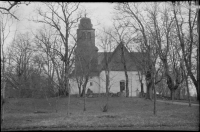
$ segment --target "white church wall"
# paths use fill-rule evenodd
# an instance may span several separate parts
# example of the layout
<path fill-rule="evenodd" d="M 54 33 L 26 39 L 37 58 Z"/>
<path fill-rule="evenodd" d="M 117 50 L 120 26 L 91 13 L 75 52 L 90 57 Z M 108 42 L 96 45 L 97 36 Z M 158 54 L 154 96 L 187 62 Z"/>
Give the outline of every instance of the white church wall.
<path fill-rule="evenodd" d="M 79 94 L 78 86 L 75 78 L 72 78 L 68 81 L 70 82 L 71 90 L 71 94 Z"/>
<path fill-rule="evenodd" d="M 138 92 L 141 92 L 141 85 L 139 81 L 138 72 L 136 71 L 131 71 L 133 72 L 128 72 L 129 80 L 129 95 L 130 97 L 135 96 L 136 96 L 136 92 L 138 89 Z M 146 84 L 145 81 L 144 76 L 143 79 L 143 89 L 146 94 L 146 85 L 144 84 Z"/>
<path fill-rule="evenodd" d="M 90 78 L 87 84 L 86 90 L 86 92 L 89 87 L 94 93 L 99 93 L 100 92 L 99 89 L 100 84 L 99 83 L 99 77 L 95 77 L 97 76 Z"/>
<path fill-rule="evenodd" d="M 88 88 L 89 88 L 95 93 L 105 93 L 106 91 L 106 87 L 105 89 L 106 84 L 106 80 L 105 71 L 102 71 L 99 76 L 100 77 L 95 77 L 89 78 L 86 88 L 86 93 Z M 110 91 L 111 93 L 115 93 L 120 92 L 120 81 L 124 80 L 125 82 L 125 75 L 123 71 L 110 71 L 110 83 L 111 87 Z M 138 76 L 137 71 L 128 71 L 129 83 L 129 96 L 132 97 L 136 96 L 136 90 L 138 89 L 139 92 L 141 92 L 141 88 Z M 71 94 L 79 94 L 78 87 L 77 83 L 75 79 L 70 79 L 71 90 Z M 146 85 L 144 77 L 143 78 L 144 87 L 144 91 L 146 94 Z"/>
<path fill-rule="evenodd" d="M 88 87 L 89 88 L 95 93 L 99 93 L 100 92 L 99 89 L 99 77 L 91 77 L 93 78 L 89 78 L 86 88 L 86 93 L 87 91 Z M 71 78 L 70 81 L 71 90 L 71 94 L 79 94 L 78 86 L 77 82 L 75 78 Z"/>
<path fill-rule="evenodd" d="M 111 87 L 110 91 L 111 93 L 115 93 L 120 92 L 120 81 L 124 80 L 125 82 L 125 75 L 123 71 L 110 71 L 110 83 Z M 140 93 L 141 89 L 141 88 L 138 76 L 136 71 L 128 71 L 129 81 L 129 94 L 130 98 L 132 96 L 136 96 L 136 90 L 138 89 Z M 100 74 L 100 92 L 103 93 L 101 92 L 106 92 L 105 86 L 106 82 L 105 79 L 106 81 L 105 71 L 102 71 Z M 145 84 L 146 84 L 144 81 L 144 92 L 146 92 L 146 88 Z"/>

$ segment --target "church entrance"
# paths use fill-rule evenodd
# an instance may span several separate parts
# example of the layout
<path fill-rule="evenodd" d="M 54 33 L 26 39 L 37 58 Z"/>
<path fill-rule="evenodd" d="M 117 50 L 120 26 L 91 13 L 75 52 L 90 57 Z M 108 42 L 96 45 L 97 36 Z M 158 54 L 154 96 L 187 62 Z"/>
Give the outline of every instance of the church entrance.
<path fill-rule="evenodd" d="M 120 92 L 123 92 L 125 89 L 125 81 L 120 81 Z"/>

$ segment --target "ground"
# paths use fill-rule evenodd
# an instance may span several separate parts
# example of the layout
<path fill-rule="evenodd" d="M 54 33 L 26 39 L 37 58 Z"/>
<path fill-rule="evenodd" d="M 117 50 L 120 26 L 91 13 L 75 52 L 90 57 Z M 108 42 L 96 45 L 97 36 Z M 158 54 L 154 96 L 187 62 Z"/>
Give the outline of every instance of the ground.
<path fill-rule="evenodd" d="M 153 115 L 153 101 L 142 99 L 144 98 L 137 98 L 113 97 L 109 99 L 109 105 L 108 112 L 102 112 L 102 107 L 105 103 L 106 99 L 102 97 L 92 98 L 86 98 L 86 112 L 83 111 L 83 98 L 71 97 L 70 114 L 71 115 L 67 116 L 67 98 L 52 98 L 48 101 L 45 99 L 7 99 L 5 106 L 5 120 L 1 127 L 3 131 L 4 130 L 46 130 L 59 130 L 68 129 L 73 130 L 82 129 L 86 130 L 87 129 L 117 129 L 124 130 L 122 129 L 145 130 L 155 130 L 153 129 L 162 130 L 199 130 L 199 107 L 195 106 L 189 107 L 185 105 L 180 105 L 161 102 L 157 102 L 157 116 Z"/>

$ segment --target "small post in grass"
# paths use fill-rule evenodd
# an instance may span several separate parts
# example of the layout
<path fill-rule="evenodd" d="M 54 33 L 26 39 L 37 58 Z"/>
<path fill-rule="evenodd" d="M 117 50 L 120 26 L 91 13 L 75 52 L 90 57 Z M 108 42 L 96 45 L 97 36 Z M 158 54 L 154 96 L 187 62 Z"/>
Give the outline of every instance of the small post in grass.
<path fill-rule="evenodd" d="M 158 114 L 157 113 L 156 108 L 156 90 L 154 80 L 153 78 L 153 82 L 152 86 L 153 84 L 154 94 L 154 115 Z"/>
<path fill-rule="evenodd" d="M 84 92 L 84 107 L 83 111 L 86 111 L 86 108 L 85 104 L 86 100 L 86 94 Z"/>

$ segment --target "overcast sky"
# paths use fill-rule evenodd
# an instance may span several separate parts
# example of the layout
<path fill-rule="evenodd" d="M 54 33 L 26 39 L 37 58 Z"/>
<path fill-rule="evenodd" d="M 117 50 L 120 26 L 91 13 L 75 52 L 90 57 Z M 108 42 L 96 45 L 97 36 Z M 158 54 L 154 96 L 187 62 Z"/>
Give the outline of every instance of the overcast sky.
<path fill-rule="evenodd" d="M 10 30 L 10 34 L 6 42 L 7 44 L 11 43 L 11 42 L 14 37 L 14 34 L 17 30 L 17 33 L 24 33 L 36 30 L 36 29 L 40 28 L 41 24 L 38 24 L 29 20 L 35 15 L 34 11 L 40 4 L 41 6 L 41 2 L 31 2 L 28 6 L 26 5 L 21 5 L 14 10 L 16 10 L 15 15 L 19 18 L 19 22 L 18 20 L 14 20 Z M 112 17 L 113 17 L 112 13 L 114 4 L 112 3 L 101 2 L 99 3 L 95 2 L 91 3 L 92 2 L 88 2 L 84 3 L 79 4 L 86 9 L 87 15 L 91 20 L 93 25 L 93 28 L 98 29 L 96 28 L 100 28 L 103 26 L 111 26 L 112 22 Z M 1 5 L 1 1 L 0 3 Z"/>
<path fill-rule="evenodd" d="M 113 5 L 115 4 L 109 3 L 93 3 L 87 2 L 89 3 L 81 3 L 81 7 L 82 6 L 86 8 L 87 15 L 88 13 L 87 17 L 91 18 L 92 22 L 94 26 L 98 24 L 100 22 L 102 24 L 111 25 L 112 13 Z M 20 21 L 17 22 L 17 28 L 22 31 L 31 28 L 29 27 L 34 27 L 35 29 L 35 23 L 28 21 L 28 20 L 34 13 L 34 9 L 39 5 L 41 4 L 37 2 L 34 2 L 28 5 L 29 6 L 24 5 L 20 5 L 20 6 L 17 11 L 17 16 L 19 17 Z"/>

